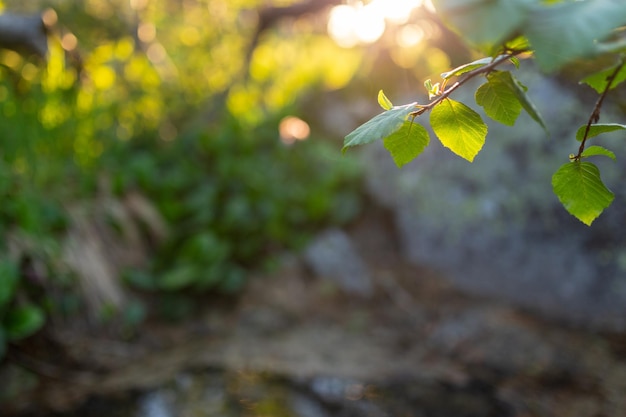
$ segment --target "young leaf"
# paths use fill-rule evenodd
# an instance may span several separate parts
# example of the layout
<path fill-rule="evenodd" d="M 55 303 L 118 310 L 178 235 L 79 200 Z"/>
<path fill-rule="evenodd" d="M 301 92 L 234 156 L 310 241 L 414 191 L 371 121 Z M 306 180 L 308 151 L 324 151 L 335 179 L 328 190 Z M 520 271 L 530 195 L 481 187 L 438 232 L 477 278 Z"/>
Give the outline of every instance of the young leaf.
<path fill-rule="evenodd" d="M 618 124 L 594 124 L 590 126 L 587 138 L 591 138 L 601 134 L 615 131 L 620 130 L 626 130 L 626 125 Z M 587 126 L 583 124 L 578 130 L 576 134 L 576 139 L 581 142 L 584 138 L 584 136 Z"/>
<path fill-rule="evenodd" d="M 45 317 L 43 311 L 37 306 L 31 305 L 10 309 L 3 322 L 7 337 L 10 340 L 18 340 L 29 336 L 33 334 L 42 327 L 45 321 Z"/>
<path fill-rule="evenodd" d="M 513 51 L 522 51 L 531 49 L 531 46 L 528 40 L 528 39 L 523 36 L 519 36 L 505 43 L 504 47 L 506 50 Z"/>
<path fill-rule="evenodd" d="M 603 147 L 599 146 L 590 146 L 583 151 L 581 155 L 582 157 L 597 156 L 606 156 L 614 160 L 616 160 L 616 156 L 615 156 L 614 152 L 611 151 Z"/>
<path fill-rule="evenodd" d="M 440 87 L 440 83 L 437 83 L 433 85 L 431 80 L 427 79 L 424 83 L 425 88 L 426 88 L 429 95 L 429 100 L 431 100 L 435 97 L 439 96 L 441 93 Z"/>
<path fill-rule="evenodd" d="M 444 79 L 448 79 L 454 76 L 459 76 L 466 73 L 478 68 L 482 67 L 492 62 L 498 58 L 487 57 L 485 58 L 479 59 L 469 63 L 457 67 L 450 71 L 442 73 L 441 76 Z"/>
<path fill-rule="evenodd" d="M 392 102 L 387 98 L 382 89 L 381 89 L 378 94 L 378 102 L 381 107 L 385 110 L 390 110 L 394 107 L 393 106 Z"/>
<path fill-rule="evenodd" d="M 429 143 L 429 135 L 426 129 L 421 125 L 410 120 L 406 120 L 402 125 L 401 128 L 384 139 L 384 146 L 390 153 L 398 167 L 401 167 L 414 159 L 424 150 Z"/>
<path fill-rule="evenodd" d="M 606 89 L 608 81 L 608 77 L 614 72 L 619 64 L 617 64 L 610 67 L 595 73 L 588 76 L 579 82 L 588 85 L 594 89 L 599 95 Z M 616 75 L 611 85 L 610 90 L 614 89 L 619 85 L 626 80 L 626 65 L 624 65 Z"/>
<path fill-rule="evenodd" d="M 589 226 L 602 212 L 606 208 L 610 205 L 614 198 L 613 194 L 602 182 L 598 168 L 593 164 L 589 162 L 574 161 L 563 165 L 556 171 L 552 178 L 552 182 L 553 190 L 567 211 L 582 222 Z"/>
<path fill-rule="evenodd" d="M 410 113 L 415 110 L 415 103 L 407 105 L 395 107 L 376 116 L 357 128 L 345 137 L 342 153 L 345 153 L 349 147 L 366 144 L 387 137 L 400 128 Z"/>
<path fill-rule="evenodd" d="M 483 121 L 478 113 L 461 103 L 448 98 L 444 100 L 432 109 L 430 116 L 431 127 L 443 145 L 471 163 L 484 144 L 487 133 L 487 126 Z"/>
<path fill-rule="evenodd" d="M 499 80 L 507 85 L 515 95 L 525 111 L 529 114 L 531 118 L 537 122 L 546 132 L 547 130 L 544 121 L 533 103 L 531 102 L 526 94 L 527 88 L 508 71 L 503 71 L 498 77 Z"/>
<path fill-rule="evenodd" d="M 577 58 L 592 55 L 598 52 L 597 42 L 607 37 L 613 30 L 626 22 L 626 9 L 622 0 L 595 0 L 593 1 L 571 1 L 550 5 L 536 5 L 527 22 L 524 31 L 535 51 L 535 58 L 540 68 L 546 72 L 555 71 L 567 63 Z"/>
<path fill-rule="evenodd" d="M 513 126 L 516 120 L 521 112 L 522 106 L 516 95 L 514 90 L 510 87 L 510 83 L 502 79 L 510 77 L 505 72 L 493 71 L 487 78 L 487 82 L 478 88 L 475 94 L 476 103 L 483 107 L 487 115 L 493 119 L 506 125 Z"/>

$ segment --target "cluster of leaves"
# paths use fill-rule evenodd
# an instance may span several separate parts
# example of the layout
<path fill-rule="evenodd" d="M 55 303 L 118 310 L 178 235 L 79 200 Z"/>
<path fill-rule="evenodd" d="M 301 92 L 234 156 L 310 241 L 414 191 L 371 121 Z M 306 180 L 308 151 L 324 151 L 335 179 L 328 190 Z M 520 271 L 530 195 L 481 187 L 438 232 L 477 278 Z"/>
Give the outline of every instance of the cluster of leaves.
<path fill-rule="evenodd" d="M 54 303 L 64 297 L 64 284 L 58 279 L 56 283 L 46 282 L 49 277 L 49 270 L 59 256 L 58 247 L 51 238 L 65 228 L 66 220 L 59 205 L 42 193 L 37 192 L 16 175 L 12 175 L 6 164 L 0 162 L 0 197 L 3 202 L 0 212 L 0 236 L 2 240 L 0 247 L 3 254 L 0 258 L 0 360 L 4 354 L 8 343 L 18 341 L 33 334 L 43 326 L 47 312 L 55 308 Z M 56 286 L 55 290 L 45 294 L 40 290 L 45 286 L 50 290 L 52 285 Z M 25 270 L 31 270 L 30 274 L 25 274 Z"/>
<path fill-rule="evenodd" d="M 20 275 L 18 265 L 14 262 L 8 259 L 4 259 L 0 261 L 0 359 L 5 355 L 8 342 L 17 341 L 31 335 L 41 328 L 45 321 L 45 315 L 43 309 L 36 304 L 20 302 L 16 296 L 18 294 L 20 285 Z"/>
<path fill-rule="evenodd" d="M 426 104 L 415 103 L 394 107 L 381 90 L 378 100 L 385 111 L 356 129 L 345 137 L 344 149 L 381 139 L 399 168 L 417 157 L 429 143 L 429 132 L 415 121 L 417 117 L 430 112 L 430 126 L 442 144 L 456 154 L 471 162 L 483 147 L 487 133 L 487 126 L 479 114 L 466 105 L 449 98 L 450 94 L 473 78 L 484 75 L 485 81 L 475 92 L 476 103 L 483 108 L 486 115 L 498 122 L 512 126 L 523 109 L 542 127 L 546 128 L 541 116 L 526 94 L 527 88 L 517 80 L 510 70 L 500 70 L 501 66 L 510 62 L 519 67 L 519 56 L 533 57 L 541 69 L 548 72 L 555 71 L 577 60 L 593 57 L 599 54 L 612 54 L 617 63 L 587 76 L 582 82 L 594 88 L 600 95 L 588 123 L 578 130 L 577 139 L 581 142 L 578 153 L 570 155 L 570 162 L 559 168 L 552 178 L 553 190 L 566 209 L 583 223 L 590 225 L 613 200 L 613 195 L 601 180 L 598 168 L 594 164 L 583 159 L 599 155 L 615 159 L 614 153 L 599 146 L 585 147 L 587 139 L 605 133 L 626 129 L 624 124 L 598 124 L 602 102 L 607 93 L 626 79 L 624 56 L 626 49 L 626 38 L 620 36 L 619 26 L 626 23 L 626 9 L 620 0 L 556 1 L 525 0 L 438 0 L 434 2 L 441 17 L 473 46 L 489 56 L 458 67 L 442 74 L 443 82 L 433 84 L 431 80 L 424 82 L 430 102 Z M 453 85 L 448 85 L 452 78 L 459 78 Z"/>
<path fill-rule="evenodd" d="M 357 182 L 359 171 L 358 165 L 339 163 L 329 143 L 312 140 L 285 146 L 277 138 L 278 122 L 269 120 L 254 129 L 245 129 L 236 119 L 228 118 L 213 130 L 200 132 L 160 149 L 137 149 L 131 154 L 125 153 L 116 165 L 128 166 L 127 170 L 118 173 L 115 178 L 118 190 L 138 188 L 155 203 L 171 227 L 172 236 L 157 252 L 150 271 L 132 271 L 126 275 L 131 284 L 146 290 L 172 292 L 185 291 L 195 293 L 207 290 L 232 292 L 240 288 L 250 271 L 263 267 L 277 252 L 302 245 L 314 231 L 330 223 L 340 224 L 351 219 L 358 212 L 359 198 Z"/>

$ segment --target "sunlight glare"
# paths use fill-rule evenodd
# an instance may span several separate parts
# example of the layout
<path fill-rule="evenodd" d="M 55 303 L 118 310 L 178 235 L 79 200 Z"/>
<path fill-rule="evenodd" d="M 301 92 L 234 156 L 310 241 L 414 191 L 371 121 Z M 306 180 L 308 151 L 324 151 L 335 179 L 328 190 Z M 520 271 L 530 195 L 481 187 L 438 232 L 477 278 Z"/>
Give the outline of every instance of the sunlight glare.
<path fill-rule="evenodd" d="M 413 24 L 402 27 L 397 34 L 397 42 L 401 47 L 406 48 L 414 46 L 421 42 L 425 35 L 424 30 L 420 26 Z"/>
<path fill-rule="evenodd" d="M 423 4 L 425 9 L 430 12 L 432 13 L 436 13 L 436 10 L 432 2 L 432 0 L 423 0 Z"/>
<path fill-rule="evenodd" d="M 410 17 L 412 11 L 416 8 L 421 6 L 424 0 L 373 0 L 368 6 L 373 9 L 375 9 L 377 13 L 385 18 L 388 22 L 400 25 L 406 23 Z"/>
<path fill-rule="evenodd" d="M 404 24 L 408 21 L 413 10 L 421 6 L 424 0 L 373 0 L 366 4 L 359 2 L 349 5 L 340 5 L 333 7 L 330 13 L 328 23 L 328 33 L 338 45 L 347 48 L 355 46 L 360 43 L 365 44 L 373 43 L 382 37 L 386 27 L 386 22 L 398 25 Z"/>
<path fill-rule="evenodd" d="M 355 46 L 359 41 L 359 40 L 354 30 L 354 25 L 357 19 L 356 14 L 356 9 L 347 5 L 340 5 L 333 8 L 330 13 L 328 24 L 328 33 L 339 46 L 347 48 Z"/>
<path fill-rule="evenodd" d="M 357 37 L 361 42 L 367 44 L 375 42 L 381 37 L 384 32 L 386 27 L 384 17 L 377 13 L 376 9 L 368 5 L 368 7 L 361 7 L 357 9 L 356 20 L 354 24 L 354 30 Z"/>

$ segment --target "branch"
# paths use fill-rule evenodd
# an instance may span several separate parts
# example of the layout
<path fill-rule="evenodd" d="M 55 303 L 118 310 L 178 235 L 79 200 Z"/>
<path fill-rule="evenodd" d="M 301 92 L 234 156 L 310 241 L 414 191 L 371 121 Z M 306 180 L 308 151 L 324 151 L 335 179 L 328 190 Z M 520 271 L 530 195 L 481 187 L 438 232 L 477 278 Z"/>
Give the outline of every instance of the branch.
<path fill-rule="evenodd" d="M 589 118 L 585 131 L 584 136 L 581 142 L 577 155 L 573 157 L 573 160 L 579 161 L 585 148 L 586 143 L 591 126 L 599 121 L 600 117 L 601 108 L 604 100 L 617 76 L 626 63 L 623 59 L 621 62 L 610 75 L 606 78 L 607 84 L 605 88 L 600 96 L 596 102 L 593 110 Z"/>
<path fill-rule="evenodd" d="M 491 72 L 500 65 L 514 57 L 528 51 L 524 50 L 517 51 L 511 51 L 496 58 L 491 63 L 464 74 L 463 78 L 444 90 L 435 100 L 426 105 L 418 105 L 419 109 L 409 114 L 414 118 L 430 110 L 449 96 L 453 92 L 466 83 L 477 76 Z"/>

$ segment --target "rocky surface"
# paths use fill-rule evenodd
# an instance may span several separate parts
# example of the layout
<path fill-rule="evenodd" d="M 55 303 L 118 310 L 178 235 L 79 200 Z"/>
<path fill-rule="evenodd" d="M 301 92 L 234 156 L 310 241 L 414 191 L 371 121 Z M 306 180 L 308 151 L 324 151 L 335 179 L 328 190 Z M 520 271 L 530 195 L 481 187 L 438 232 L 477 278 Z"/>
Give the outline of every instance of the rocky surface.
<path fill-rule="evenodd" d="M 608 161 L 594 160 L 600 167 L 604 182 L 617 193 L 615 202 L 590 228 L 577 221 L 564 210 L 551 191 L 551 177 L 560 165 L 567 163 L 568 153 L 576 150 L 575 132 L 587 119 L 596 99 L 591 95 L 585 103 L 554 81 L 530 72 L 521 72 L 517 75 L 529 86 L 529 97 L 538 104 L 551 136 L 524 113 L 513 128 L 490 122 L 487 143 L 472 165 L 442 147 L 431 132 L 431 145 L 413 162 L 399 171 L 382 146 L 367 145 L 363 150 L 366 162 L 368 190 L 375 200 L 391 209 L 405 258 L 418 265 L 426 265 L 441 271 L 457 288 L 476 295 L 493 297 L 534 311 L 547 317 L 567 320 L 594 329 L 620 331 L 626 328 L 626 242 L 619 226 L 623 224 L 626 200 L 618 185 L 625 168 Z M 606 107 L 603 111 L 602 122 L 623 121 L 623 114 Z M 618 134 L 601 138 L 603 145 L 613 149 L 623 149 Z M 470 94 L 473 88 L 468 88 L 453 98 L 471 105 L 474 101 Z"/>
<path fill-rule="evenodd" d="M 345 232 L 336 228 L 320 233 L 309 245 L 304 252 L 303 257 L 304 261 L 313 271 L 319 277 L 327 279 L 334 283 L 341 289 L 349 294 L 366 297 L 372 295 L 372 287 L 370 273 L 364 261 Z"/>
<path fill-rule="evenodd" d="M 336 283 L 315 275 L 297 256 L 284 257 L 282 268 L 273 275 L 254 279 L 236 305 L 208 308 L 185 326 L 155 324 L 138 340 L 126 344 L 92 336 L 57 334 L 57 340 L 75 364 L 88 364 L 92 370 L 64 369 L 65 373 L 47 380 L 30 394 L 13 400 L 3 413 L 18 409 L 26 410 L 37 404 L 58 410 L 75 409 L 58 415 L 157 417 L 206 415 L 243 416 L 252 414 L 309 417 L 345 416 L 512 417 L 577 417 L 626 415 L 626 339 L 620 335 L 602 335 L 544 319 L 490 298 L 465 295 L 432 270 L 413 266 L 398 255 L 399 241 L 384 212 L 366 217 L 345 235 L 369 269 L 373 292 L 370 298 L 354 296 Z"/>

